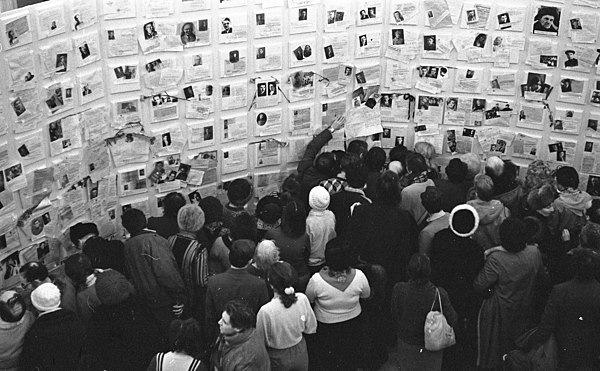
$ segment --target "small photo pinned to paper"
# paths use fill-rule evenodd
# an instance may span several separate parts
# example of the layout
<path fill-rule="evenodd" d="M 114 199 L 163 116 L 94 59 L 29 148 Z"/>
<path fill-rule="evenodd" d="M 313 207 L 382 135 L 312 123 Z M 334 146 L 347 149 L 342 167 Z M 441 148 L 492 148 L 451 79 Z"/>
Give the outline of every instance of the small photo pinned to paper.
<path fill-rule="evenodd" d="M 569 20 L 571 28 L 571 29 L 576 30 L 580 30 L 582 29 L 582 25 L 580 19 L 581 18 L 573 18 Z"/>
<path fill-rule="evenodd" d="M 466 13 L 467 21 L 466 19 L 467 24 L 471 24 L 476 23 L 480 20 L 479 19 L 478 13 L 476 8 L 471 8 L 473 9 L 467 9 L 465 13 Z"/>
<path fill-rule="evenodd" d="M 483 33 L 479 33 L 475 38 L 473 44 L 474 47 L 483 48 L 485 47 L 487 39 L 487 34 Z"/>
<path fill-rule="evenodd" d="M 157 59 L 155 60 L 145 64 L 145 68 L 148 73 L 154 72 L 158 70 L 161 70 L 163 67 L 161 59 Z"/>
<path fill-rule="evenodd" d="M 509 13 L 505 12 L 506 13 L 501 13 L 497 15 L 498 22 L 499 26 L 499 28 L 503 30 L 506 29 L 511 28 L 511 22 Z"/>
<path fill-rule="evenodd" d="M 556 55 L 540 55 L 540 63 L 543 64 L 544 64 L 549 67 L 557 67 L 558 61 L 558 56 Z"/>
<path fill-rule="evenodd" d="M 5 178 L 7 183 L 9 183 L 16 178 L 22 175 L 23 174 L 22 165 L 20 164 L 16 164 L 4 170 L 4 172 Z"/>
<path fill-rule="evenodd" d="M 147 22 L 143 27 L 144 36 L 145 40 L 147 40 L 154 39 L 158 37 L 158 33 L 156 30 L 154 21 L 150 21 L 152 22 Z"/>
<path fill-rule="evenodd" d="M 325 57 L 326 59 L 330 59 L 334 57 L 335 55 L 334 50 L 332 45 L 328 45 L 324 47 Z"/>
<path fill-rule="evenodd" d="M 588 119 L 587 128 L 592 130 L 594 131 L 598 131 L 598 120 L 596 119 Z"/>
<path fill-rule="evenodd" d="M 11 104 L 12 107 L 17 117 L 21 116 L 24 112 L 25 114 L 26 109 L 20 97 L 18 97 L 12 101 Z"/>
<path fill-rule="evenodd" d="M 587 141 L 586 140 L 584 148 L 584 152 L 593 152 L 593 142 Z"/>
<path fill-rule="evenodd" d="M 393 29 L 391 30 L 392 40 L 392 45 L 404 45 L 405 43 L 404 34 L 404 30 L 400 28 L 398 29 Z"/>
<path fill-rule="evenodd" d="M 587 185 L 586 192 L 592 196 L 596 196 L 594 197 L 600 196 L 600 176 L 589 175 L 589 177 Z"/>
<path fill-rule="evenodd" d="M 462 136 L 469 137 L 473 138 L 475 135 L 476 131 L 475 129 L 463 128 Z"/>
<path fill-rule="evenodd" d="M 175 179 L 179 180 L 186 181 L 189 175 L 190 169 L 191 169 L 191 165 L 184 164 L 180 164 L 179 168 L 177 171 Z"/>
<path fill-rule="evenodd" d="M 534 16 L 533 31 L 532 29 L 533 34 L 541 34 L 557 36 L 559 31 L 560 19 L 561 13 L 561 9 L 557 7 L 545 6 L 539 6 L 536 15 Z"/>
<path fill-rule="evenodd" d="M 425 35 L 423 36 L 424 40 L 424 50 L 427 51 L 435 51 L 437 50 L 436 43 L 436 36 L 434 35 Z"/>
<path fill-rule="evenodd" d="M 180 38 L 181 41 L 183 45 L 185 45 L 192 42 L 195 42 L 197 38 L 196 33 L 195 26 L 193 22 L 186 22 L 181 25 Z"/>
<path fill-rule="evenodd" d="M 61 53 L 56 55 L 56 63 L 55 65 L 57 74 L 58 73 L 62 73 L 67 71 L 68 63 L 68 55 L 65 53 Z"/>

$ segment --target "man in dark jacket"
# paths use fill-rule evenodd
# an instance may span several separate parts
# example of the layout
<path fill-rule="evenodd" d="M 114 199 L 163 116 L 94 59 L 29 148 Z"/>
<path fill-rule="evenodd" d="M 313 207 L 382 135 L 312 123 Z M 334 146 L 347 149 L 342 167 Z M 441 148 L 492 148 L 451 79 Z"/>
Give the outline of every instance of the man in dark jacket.
<path fill-rule="evenodd" d="M 262 305 L 266 304 L 269 300 L 268 290 L 264 280 L 250 274 L 246 269 L 250 263 L 254 253 L 255 245 L 253 241 L 243 239 L 234 241 L 229 252 L 229 258 L 231 266 L 226 272 L 210 277 L 208 283 L 206 301 L 206 326 L 208 333 L 208 339 L 213 340 L 216 329 L 217 320 L 224 310 L 226 303 L 232 300 L 240 300 L 246 303 L 251 309 L 256 314 Z"/>
<path fill-rule="evenodd" d="M 331 197 L 329 208 L 334 214 L 336 221 L 335 229 L 338 237 L 347 238 L 347 226 L 353 210 L 357 205 L 370 204 L 371 202 L 365 195 L 363 190 L 365 186 L 368 176 L 368 169 L 363 163 L 357 163 L 346 170 L 347 185 L 342 191 L 335 194 Z"/>
<path fill-rule="evenodd" d="M 308 204 L 308 195 L 311 189 L 322 181 L 335 176 L 338 171 L 335 159 L 331 152 L 327 152 L 321 153 L 317 158 L 317 155 L 321 149 L 332 137 L 333 133 L 344 125 L 345 121 L 345 117 L 341 116 L 327 129 L 318 134 L 307 146 L 304 155 L 298 164 L 297 169 L 299 176 L 299 180 L 301 184 L 301 193 L 302 200 Z"/>
<path fill-rule="evenodd" d="M 131 235 L 130 239 L 125 242 L 125 263 L 132 282 L 139 296 L 150 309 L 159 325 L 163 336 L 167 337 L 170 322 L 183 311 L 183 306 L 186 300 L 186 291 L 174 257 L 167 240 L 152 231 L 146 229 L 146 218 L 142 211 L 135 209 L 129 209 L 122 216 L 122 225 Z"/>
<path fill-rule="evenodd" d="M 31 295 L 32 304 L 41 314 L 27 333 L 24 341 L 20 370 L 54 370 L 58 371 L 67 370 L 77 370 L 80 358 L 84 335 L 83 327 L 73 312 L 60 308 L 60 290 L 53 283 L 43 283 L 34 290 Z"/>

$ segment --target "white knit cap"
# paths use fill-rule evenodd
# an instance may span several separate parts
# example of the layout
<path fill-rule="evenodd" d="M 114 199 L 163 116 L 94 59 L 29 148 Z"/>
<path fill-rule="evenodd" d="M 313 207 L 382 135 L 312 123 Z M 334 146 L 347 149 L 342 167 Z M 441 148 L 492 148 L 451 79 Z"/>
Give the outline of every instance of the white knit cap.
<path fill-rule="evenodd" d="M 475 208 L 467 204 L 457 205 L 451 212 L 449 222 L 451 230 L 458 236 L 461 237 L 469 237 L 473 235 L 477 229 L 479 224 L 479 217 L 478 213 Z M 468 232 L 464 233 L 460 233 L 455 230 L 453 223 L 453 218 L 456 212 L 460 211 L 465 210 L 470 211 L 473 215 L 474 221 L 473 228 Z"/>
<path fill-rule="evenodd" d="M 401 172 L 402 174 L 403 168 L 402 163 L 399 161 L 391 161 L 388 166 L 388 170 L 392 171 L 398 175 L 400 175 Z"/>
<path fill-rule="evenodd" d="M 328 191 L 324 187 L 320 186 L 316 186 L 311 189 L 309 196 L 309 204 L 312 209 L 319 210 L 325 210 L 328 208 L 330 201 L 330 195 Z"/>
<path fill-rule="evenodd" d="M 49 311 L 55 309 L 59 307 L 61 302 L 60 299 L 61 295 L 60 291 L 57 286 L 52 283 L 43 283 L 34 290 L 31 294 L 31 301 L 33 305 L 38 311 L 43 312 Z"/>

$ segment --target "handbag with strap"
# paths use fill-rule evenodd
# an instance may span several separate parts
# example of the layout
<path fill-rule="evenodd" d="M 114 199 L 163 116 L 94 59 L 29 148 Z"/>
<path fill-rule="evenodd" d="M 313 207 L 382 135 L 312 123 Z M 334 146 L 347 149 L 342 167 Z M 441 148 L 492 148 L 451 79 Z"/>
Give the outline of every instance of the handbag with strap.
<path fill-rule="evenodd" d="M 424 337 L 425 349 L 432 351 L 438 351 L 456 344 L 455 334 L 453 328 L 449 326 L 443 312 L 441 298 L 438 287 L 436 289 L 436 295 L 432 304 L 430 311 L 427 315 L 424 327 Z M 433 310 L 435 305 L 436 300 L 439 300 L 440 306 L 440 312 Z"/>

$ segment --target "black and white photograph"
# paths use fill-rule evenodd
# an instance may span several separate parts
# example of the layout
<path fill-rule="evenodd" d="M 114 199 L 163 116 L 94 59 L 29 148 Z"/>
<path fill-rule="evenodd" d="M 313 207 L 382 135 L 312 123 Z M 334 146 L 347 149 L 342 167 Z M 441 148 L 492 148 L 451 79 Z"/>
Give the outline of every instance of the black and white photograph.
<path fill-rule="evenodd" d="M 162 147 L 167 147 L 171 146 L 171 136 L 170 132 L 168 132 L 161 135 L 162 142 Z"/>
<path fill-rule="evenodd" d="M 558 35 L 560 22 L 561 9 L 557 7 L 545 6 L 539 6 L 536 14 L 534 17 L 533 30 L 533 34 L 551 35 L 556 36 Z"/>
<path fill-rule="evenodd" d="M 462 136 L 469 137 L 473 138 L 474 137 L 476 132 L 475 129 L 463 128 Z"/>
<path fill-rule="evenodd" d="M 183 89 L 183 92 L 186 99 L 191 99 L 195 96 L 194 91 L 192 86 L 188 86 Z"/>
<path fill-rule="evenodd" d="M 261 112 L 257 115 L 256 121 L 258 126 L 264 126 L 266 123 L 268 119 L 268 118 L 266 114 L 267 113 Z"/>
<path fill-rule="evenodd" d="M 183 45 L 187 45 L 188 43 L 195 42 L 197 38 L 196 34 L 195 33 L 195 27 L 194 23 L 190 22 L 186 22 L 181 25 L 180 39 Z"/>
<path fill-rule="evenodd" d="M 394 20 L 398 23 L 403 22 L 404 20 L 404 18 L 400 11 L 394 11 L 393 16 L 394 16 Z"/>
<path fill-rule="evenodd" d="M 0 262 L 0 268 L 4 269 L 4 281 L 10 280 L 10 279 L 15 277 L 19 277 L 20 273 L 19 272 L 21 264 L 18 250 L 10 255 Z"/>
<path fill-rule="evenodd" d="M 301 8 L 299 9 L 298 10 L 298 21 L 305 21 L 308 19 L 307 16 L 307 8 Z"/>
<path fill-rule="evenodd" d="M 62 139 L 63 137 L 61 120 L 56 120 L 58 121 L 51 122 L 49 125 L 49 129 L 50 141 L 53 142 L 59 139 Z"/>
<path fill-rule="evenodd" d="M 391 33 L 392 35 L 392 45 L 404 45 L 405 42 L 404 37 L 404 30 L 402 29 L 392 29 Z"/>
<path fill-rule="evenodd" d="M 257 86 L 258 91 L 257 93 L 259 97 L 263 97 L 267 96 L 267 88 L 266 83 L 258 83 Z"/>
<path fill-rule="evenodd" d="M 199 192 L 198 191 L 194 191 L 188 194 L 188 198 L 191 204 L 193 204 L 198 205 L 202 198 Z"/>
<path fill-rule="evenodd" d="M 328 24 L 332 24 L 335 23 L 336 19 L 336 11 L 334 10 L 332 10 L 327 12 L 327 22 Z"/>
<path fill-rule="evenodd" d="M 213 126 L 207 126 L 203 128 L 203 137 L 204 141 L 209 141 L 213 140 L 214 136 Z"/>
<path fill-rule="evenodd" d="M 147 23 L 143 25 L 144 38 L 147 40 L 154 39 L 158 37 L 158 34 L 155 28 L 155 25 L 153 21 Z"/>
<path fill-rule="evenodd" d="M 466 15 L 467 19 L 466 20 L 467 24 L 477 23 L 479 20 L 478 14 L 476 9 L 474 8 L 472 9 L 470 9 L 466 10 Z"/>
<path fill-rule="evenodd" d="M 186 181 L 189 175 L 189 172 L 191 168 L 191 165 L 183 164 L 183 163 L 179 165 L 179 169 L 177 171 L 175 179 L 179 180 Z"/>
<path fill-rule="evenodd" d="M 480 98 L 474 98 L 472 101 L 472 111 L 475 112 L 481 112 L 485 110 L 486 99 Z"/>
<path fill-rule="evenodd" d="M 565 50 L 566 59 L 564 62 L 564 67 L 567 68 L 573 68 L 578 66 L 579 65 L 578 60 L 576 57 L 576 52 L 573 50 Z"/>
<path fill-rule="evenodd" d="M 557 67 L 558 63 L 558 56 L 554 55 L 540 55 L 540 63 L 544 64 L 549 67 Z"/>
<path fill-rule="evenodd" d="M 58 73 L 66 72 L 68 67 L 68 55 L 65 53 L 61 53 L 56 55 L 56 62 L 55 66 Z"/>
<path fill-rule="evenodd" d="M 571 29 L 576 30 L 581 30 L 582 28 L 581 22 L 579 18 L 573 18 L 569 20 L 571 27 Z"/>
<path fill-rule="evenodd" d="M 455 97 L 451 97 L 446 99 L 446 109 L 452 111 L 457 111 L 458 100 L 459 99 Z"/>
<path fill-rule="evenodd" d="M 436 36 L 434 35 L 425 35 L 424 38 L 424 50 L 427 51 L 433 51 L 437 50 L 436 45 Z"/>
<path fill-rule="evenodd" d="M 277 95 L 277 83 L 275 82 L 269 82 L 267 83 L 268 89 L 268 95 L 271 96 Z"/>
<path fill-rule="evenodd" d="M 487 39 L 487 34 L 483 33 L 479 33 L 475 38 L 473 44 L 474 47 L 483 48 L 485 47 Z"/>
<path fill-rule="evenodd" d="M 239 51 L 237 50 L 233 50 L 229 52 L 229 62 L 233 64 L 238 63 L 240 59 Z"/>
<path fill-rule="evenodd" d="M 586 140 L 584 148 L 584 152 L 592 152 L 593 150 L 593 142 L 587 141 Z"/>
<path fill-rule="evenodd" d="M 334 50 L 332 45 L 329 45 L 324 47 L 325 57 L 326 59 L 330 59 L 334 57 Z"/>
<path fill-rule="evenodd" d="M 588 119 L 587 128 L 596 131 L 598 131 L 598 120 L 596 119 Z"/>
<path fill-rule="evenodd" d="M 600 196 L 600 176 L 598 176 L 590 175 L 588 181 L 586 191 L 589 194 L 594 197 L 596 197 Z"/>
<path fill-rule="evenodd" d="M 376 18 L 376 7 L 369 7 L 368 10 L 368 17 L 371 18 Z"/>
<path fill-rule="evenodd" d="M 381 94 L 381 96 L 380 103 L 381 107 L 390 108 L 392 105 L 392 94 Z"/>
<path fill-rule="evenodd" d="M 221 34 L 228 34 L 233 32 L 233 27 L 232 29 L 231 21 L 229 17 L 226 17 L 221 20 L 222 27 L 221 32 Z"/>
<path fill-rule="evenodd" d="M 266 47 L 258 47 L 256 50 L 256 59 L 264 59 L 266 55 Z"/>
<path fill-rule="evenodd" d="M 364 47 L 368 45 L 367 35 L 365 34 L 359 36 L 359 45 L 360 47 Z"/>
<path fill-rule="evenodd" d="M 10 103 L 17 117 L 21 116 L 26 110 L 26 109 L 20 97 L 18 97 Z"/>
<path fill-rule="evenodd" d="M 90 50 L 88 44 L 86 43 L 78 48 L 80 52 L 81 58 L 83 60 L 84 60 L 90 56 Z"/>
<path fill-rule="evenodd" d="M 265 23 L 265 13 L 257 13 L 256 16 L 256 24 L 257 26 L 264 25 Z"/>
<path fill-rule="evenodd" d="M 433 78 L 437 79 L 438 77 L 439 70 L 437 66 L 429 66 L 426 74 L 425 77 L 429 78 Z"/>
<path fill-rule="evenodd" d="M 224 85 L 222 88 L 222 97 L 230 97 L 230 85 Z"/>
<path fill-rule="evenodd" d="M 19 146 L 17 150 L 19 154 L 21 157 L 25 157 L 29 155 L 30 153 L 26 145 L 24 144 L 20 146 Z"/>
<path fill-rule="evenodd" d="M 497 15 L 498 22 L 500 29 L 507 29 L 511 27 L 511 23 L 510 16 L 508 13 L 502 13 Z"/>

